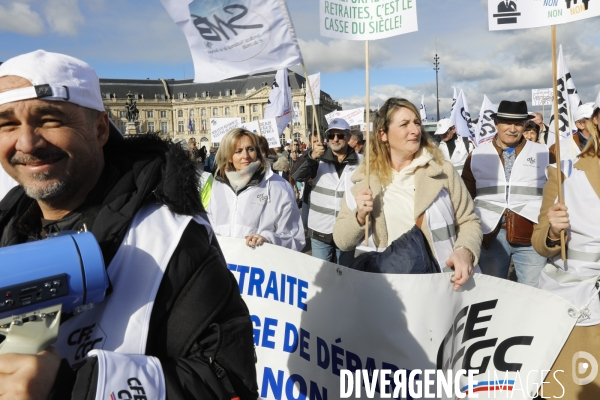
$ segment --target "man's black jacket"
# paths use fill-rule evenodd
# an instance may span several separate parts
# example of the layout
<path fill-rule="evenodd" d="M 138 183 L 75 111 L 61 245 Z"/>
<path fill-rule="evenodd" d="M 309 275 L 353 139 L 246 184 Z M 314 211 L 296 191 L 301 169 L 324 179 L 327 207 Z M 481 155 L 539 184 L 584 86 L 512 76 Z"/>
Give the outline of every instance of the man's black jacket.
<path fill-rule="evenodd" d="M 210 240 L 205 228 L 192 221 L 185 230 L 181 239 L 169 262 L 156 297 L 150 321 L 146 354 L 159 358 L 164 372 L 168 400 L 191 399 L 228 399 L 232 398 L 209 362 L 210 358 L 224 368 L 237 395 L 242 399 L 255 399 L 258 395 L 257 390 L 252 325 L 247 307 L 241 298 L 236 280 L 227 268 L 216 239 Z M 114 143 L 109 142 L 104 150 L 106 164 L 99 182 L 88 196 L 85 203 L 60 221 L 42 224 L 40 211 L 37 203 L 25 195 L 22 188 L 16 186 L 0 203 L 0 247 L 39 239 L 46 233 L 58 230 L 80 229 L 84 222 L 99 242 L 107 267 L 117 251 L 136 212 L 149 201 L 167 205 L 171 211 L 183 215 L 195 215 L 203 211 L 198 192 L 196 168 L 179 146 L 168 145 L 155 137 L 145 136 Z M 96 358 L 90 358 L 75 374 L 63 360 L 50 399 L 94 399 L 98 374 Z"/>

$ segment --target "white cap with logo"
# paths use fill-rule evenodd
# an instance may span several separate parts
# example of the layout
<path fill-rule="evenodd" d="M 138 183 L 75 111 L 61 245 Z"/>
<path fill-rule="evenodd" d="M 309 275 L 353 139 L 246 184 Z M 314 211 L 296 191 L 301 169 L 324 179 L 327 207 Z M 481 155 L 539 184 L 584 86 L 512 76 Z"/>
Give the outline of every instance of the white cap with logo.
<path fill-rule="evenodd" d="M 437 135 L 442 135 L 444 134 L 451 128 L 456 125 L 448 118 L 444 118 L 440 120 L 439 120 L 437 124 L 437 128 L 434 134 Z"/>
<path fill-rule="evenodd" d="M 329 122 L 328 128 L 326 131 L 326 133 L 333 129 L 350 131 L 350 126 L 346 120 L 342 118 L 335 118 Z"/>
<path fill-rule="evenodd" d="M 586 103 L 579 106 L 575 112 L 574 115 L 574 122 L 579 121 L 583 119 L 587 119 L 591 118 L 592 115 L 594 110 L 594 103 L 589 102 L 591 103 Z"/>

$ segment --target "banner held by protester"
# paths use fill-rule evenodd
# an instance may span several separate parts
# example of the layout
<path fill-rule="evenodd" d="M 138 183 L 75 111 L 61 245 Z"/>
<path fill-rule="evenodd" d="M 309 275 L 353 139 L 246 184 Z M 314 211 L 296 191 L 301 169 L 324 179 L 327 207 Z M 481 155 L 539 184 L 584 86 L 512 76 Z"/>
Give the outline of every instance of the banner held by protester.
<path fill-rule="evenodd" d="M 457 134 L 463 137 L 466 137 L 472 140 L 474 139 L 474 130 L 472 124 L 469 108 L 467 102 L 466 97 L 462 89 L 461 89 L 458 96 L 453 108 L 450 118 L 455 124 L 456 128 Z"/>
<path fill-rule="evenodd" d="M 497 112 L 497 107 L 493 105 L 491 101 L 484 94 L 484 99 L 481 107 L 479 116 L 477 124 L 475 131 L 475 146 L 478 146 L 493 140 L 493 139 L 497 133 L 497 129 L 494 121 L 491 115 Z"/>
<path fill-rule="evenodd" d="M 320 102 L 320 73 L 315 74 L 308 76 L 308 81 L 310 85 L 314 98 L 314 104 L 319 106 Z M 310 95 L 310 92 L 307 88 L 306 93 L 306 106 L 309 106 L 313 104 L 313 100 Z"/>
<path fill-rule="evenodd" d="M 212 141 L 214 143 L 220 143 L 223 137 L 231 130 L 237 128 L 241 126 L 241 118 L 210 118 L 210 129 Z"/>
<path fill-rule="evenodd" d="M 160 0 L 173 20 L 182 30 L 187 40 L 194 63 L 195 74 L 194 82 L 201 83 L 213 82 L 237 76 L 282 69 L 302 63 L 302 57 L 288 12 L 284 0 L 237 0 L 234 5 L 230 0 Z"/>
<path fill-rule="evenodd" d="M 364 124 L 365 123 L 364 119 L 365 111 L 364 107 L 348 110 L 337 110 L 325 115 L 325 118 L 328 124 L 335 118 L 341 118 L 345 120 L 351 126 Z"/>
<path fill-rule="evenodd" d="M 243 239 L 218 237 L 229 268 L 237 279 L 241 293 L 250 310 L 256 347 L 259 396 L 264 399 L 340 399 L 340 377 L 345 369 L 353 370 L 391 370 L 422 371 L 419 379 L 423 385 L 427 371 L 453 369 L 481 370 L 475 378 L 479 383 L 479 398 L 487 398 L 487 392 L 500 398 L 528 399 L 535 394 L 575 324 L 576 318 L 569 316 L 570 303 L 555 295 L 523 285 L 477 273 L 458 293 L 452 290 L 450 274 L 402 275 L 367 273 L 346 268 L 277 246 L 267 244 L 255 249 L 248 248 Z M 465 391 L 466 379 L 460 379 L 460 390 Z M 558 379 L 571 379 L 560 375 Z"/>
<path fill-rule="evenodd" d="M 285 69 L 277 71 L 267 103 L 264 112 L 264 119 L 275 118 L 277 122 L 279 136 L 281 136 L 288 125 L 291 121 L 293 112 L 292 105 L 292 92 L 289 81 L 288 70 Z"/>
<path fill-rule="evenodd" d="M 424 102 L 424 95 L 422 95 L 422 98 L 419 112 L 420 114 L 421 122 L 427 122 L 427 117 L 426 108 Z"/>

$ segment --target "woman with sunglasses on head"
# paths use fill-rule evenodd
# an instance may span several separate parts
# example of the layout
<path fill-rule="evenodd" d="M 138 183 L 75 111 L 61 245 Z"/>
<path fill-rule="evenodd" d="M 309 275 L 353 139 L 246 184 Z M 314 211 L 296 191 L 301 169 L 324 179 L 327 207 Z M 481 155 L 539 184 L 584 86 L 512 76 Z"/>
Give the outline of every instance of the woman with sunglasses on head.
<path fill-rule="evenodd" d="M 600 93 L 593 105 L 591 115 L 585 122 L 588 139 L 578 158 L 561 160 L 561 176 L 564 204 L 558 203 L 558 179 L 555 163 L 547 168 L 548 179 L 543 191 L 543 198 L 537 225 L 535 225 L 531 241 L 534 249 L 543 257 L 547 257 L 549 262 L 544 268 L 540 276 L 538 288 L 567 299 L 574 306 L 569 311 L 570 316 L 577 319 L 577 323 L 554 363 L 543 387 L 543 397 L 547 398 L 594 399 L 600 398 L 600 373 L 586 387 L 582 382 L 576 383 L 566 377 L 575 377 L 583 372 L 576 372 L 576 354 L 581 351 L 597 357 L 600 353 L 600 299 L 598 293 L 600 286 L 600 195 Z M 561 260 L 560 232 L 565 231 L 566 244 L 566 260 Z M 565 378 L 558 381 L 554 375 L 555 371 Z M 588 377 L 594 374 L 587 371 Z"/>
<path fill-rule="evenodd" d="M 383 251 L 394 241 L 404 235 L 418 234 L 424 236 L 430 251 L 442 270 L 446 267 L 455 269 L 452 279 L 455 290 L 467 282 L 478 260 L 482 238 L 482 234 L 479 219 L 474 212 L 473 202 L 462 180 L 450 162 L 446 161 L 433 140 L 422 128 L 418 109 L 406 99 L 389 98 L 376 114 L 370 149 L 370 189 L 367 188 L 364 162 L 351 178 L 355 184 L 346 196 L 334 228 L 334 240 L 341 250 L 354 249 Z M 367 213 L 371 215 L 369 248 L 365 249 L 363 245 Z"/>
<path fill-rule="evenodd" d="M 210 200 L 207 211 L 212 227 L 217 235 L 232 237 L 245 238 L 247 245 L 253 248 L 269 243 L 299 251 L 305 246 L 304 231 L 299 211 L 296 205 L 295 196 L 290 184 L 280 176 L 274 173 L 259 149 L 259 141 L 256 135 L 245 129 L 237 128 L 226 134 L 222 140 L 216 155 L 216 171 Z"/>

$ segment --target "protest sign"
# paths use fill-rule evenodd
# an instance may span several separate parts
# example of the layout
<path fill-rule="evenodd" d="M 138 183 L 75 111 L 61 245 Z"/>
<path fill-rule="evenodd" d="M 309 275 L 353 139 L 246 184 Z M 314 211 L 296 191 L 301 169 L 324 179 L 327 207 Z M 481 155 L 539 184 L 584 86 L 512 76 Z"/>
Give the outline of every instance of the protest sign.
<path fill-rule="evenodd" d="M 478 146 L 493 140 L 497 132 L 497 129 L 494 121 L 491 115 L 497 113 L 497 109 L 487 97 L 488 96 L 484 95 L 484 99 L 481 107 L 479 116 L 475 132 L 475 146 Z"/>
<path fill-rule="evenodd" d="M 322 36 L 340 39 L 357 40 L 372 40 L 385 38 L 406 33 L 418 31 L 416 0 L 392 0 L 349 2 L 345 0 L 320 0 L 320 31 Z"/>
<path fill-rule="evenodd" d="M 458 136 L 467 137 L 473 140 L 474 138 L 474 130 L 472 124 L 469 108 L 467 102 L 466 97 L 462 89 L 461 89 L 454 105 L 453 106 L 450 118 L 455 124 Z"/>
<path fill-rule="evenodd" d="M 350 126 L 364 124 L 364 118 L 365 108 L 363 107 L 349 110 L 338 110 L 325 115 L 326 120 L 328 124 L 335 118 L 341 118 L 345 120 Z"/>
<path fill-rule="evenodd" d="M 240 127 L 256 134 L 260 134 L 260 130 L 258 120 L 254 120 L 256 121 L 246 122 L 241 124 Z"/>
<path fill-rule="evenodd" d="M 600 15 L 600 2 L 585 0 L 581 1 L 573 0 L 540 0 L 536 1 L 494 0 L 488 0 L 488 14 L 489 30 L 502 30 L 531 28 L 554 25 L 577 21 L 593 17 Z"/>
<path fill-rule="evenodd" d="M 292 92 L 289 81 L 288 73 L 287 69 L 277 71 L 264 113 L 264 118 L 276 118 L 278 134 L 281 136 L 285 129 L 292 119 Z"/>
<path fill-rule="evenodd" d="M 480 370 L 476 376 L 478 398 L 519 399 L 530 399 L 549 370 L 576 322 L 569 314 L 571 304 L 558 296 L 528 286 L 477 273 L 460 291 L 453 291 L 449 273 L 421 275 L 399 275 L 366 273 L 333 264 L 278 246 L 267 244 L 252 250 L 242 239 L 218 237 L 229 268 L 237 279 L 244 300 L 249 308 L 254 329 L 259 396 L 264 399 L 340 399 L 340 377 L 345 375 L 344 370 L 369 370 L 372 376 L 384 369 L 422 372 L 416 379 L 430 391 L 426 381 L 429 370 Z M 467 379 L 462 376 L 453 388 L 465 393 Z M 421 396 L 412 394 L 413 398 L 456 398 L 444 396 L 426 396 L 422 391 Z M 379 393 L 361 398 L 383 398 Z M 563 375 L 557 375 L 559 379 L 571 379 Z"/>
<path fill-rule="evenodd" d="M 256 134 L 260 134 L 266 139 L 269 144 L 269 148 L 281 147 L 277 130 L 277 122 L 273 117 L 268 119 L 259 120 L 243 123 L 239 126 L 245 129 Z"/>
<path fill-rule="evenodd" d="M 309 75 L 308 78 L 314 98 L 314 105 L 320 105 L 320 73 L 316 73 L 318 74 Z M 306 90 L 306 106 L 312 105 L 313 103 L 310 95 L 311 91 Z"/>
<path fill-rule="evenodd" d="M 553 88 L 549 88 L 545 89 L 532 89 L 532 106 L 541 106 L 548 105 L 552 104 L 553 100 Z"/>
<path fill-rule="evenodd" d="M 237 76 L 287 68 L 302 63 L 301 54 L 284 0 L 237 0 L 234 4 L 229 0 L 160 0 L 173 20 L 182 30 L 186 37 L 194 63 L 195 73 L 194 82 L 200 83 L 213 82 Z"/>
<path fill-rule="evenodd" d="M 241 123 L 241 118 L 210 118 L 210 126 L 211 138 L 213 143 L 220 143 L 222 139 L 230 130 L 240 127 Z"/>

